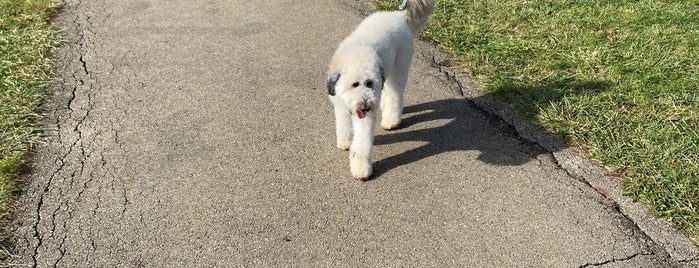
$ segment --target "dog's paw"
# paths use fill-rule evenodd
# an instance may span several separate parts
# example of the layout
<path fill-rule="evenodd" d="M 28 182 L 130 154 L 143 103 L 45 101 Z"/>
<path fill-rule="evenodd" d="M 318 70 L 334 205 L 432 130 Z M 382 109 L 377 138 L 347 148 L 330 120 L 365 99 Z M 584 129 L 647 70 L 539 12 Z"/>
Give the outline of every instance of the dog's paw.
<path fill-rule="evenodd" d="M 350 162 L 350 170 L 354 178 L 361 181 L 367 180 L 371 175 L 372 173 L 372 167 L 370 162 L 365 159 L 351 159 Z"/>
<path fill-rule="evenodd" d="M 342 149 L 340 150 L 345 150 L 345 151 L 349 150 L 351 144 L 351 140 L 338 140 L 337 143 L 337 148 Z"/>
<path fill-rule="evenodd" d="M 397 129 L 400 125 L 400 120 L 396 121 L 391 121 L 383 120 L 382 119 L 381 126 L 384 130 L 392 130 Z"/>
<path fill-rule="evenodd" d="M 368 171 L 364 170 L 364 171 L 353 172 L 353 178 L 360 181 L 366 181 L 372 174 L 371 167 L 369 167 Z"/>

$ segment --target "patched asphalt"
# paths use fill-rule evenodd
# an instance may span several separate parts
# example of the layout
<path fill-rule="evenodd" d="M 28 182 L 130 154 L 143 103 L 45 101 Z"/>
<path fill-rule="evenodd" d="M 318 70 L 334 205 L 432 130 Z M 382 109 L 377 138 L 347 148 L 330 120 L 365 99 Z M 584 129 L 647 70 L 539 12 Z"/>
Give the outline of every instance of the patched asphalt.
<path fill-rule="evenodd" d="M 689 240 L 649 214 L 646 208 L 624 197 L 616 181 L 557 142 L 470 85 L 467 77 L 450 67 L 438 47 L 419 41 L 409 82 L 403 126 L 395 131 L 377 131 L 372 181 L 354 181 L 349 173 L 347 152 L 335 149 L 333 111 L 324 89 L 326 65 L 335 47 L 369 11 L 368 1 L 337 0 L 256 1 L 222 0 L 168 1 L 163 0 L 85 1 L 66 0 L 55 22 L 63 30 L 65 43 L 57 52 L 57 64 L 46 119 L 48 141 L 37 149 L 21 195 L 14 228 L 16 264 L 40 267 L 147 267 L 321 266 L 364 267 L 402 266 L 509 267 L 690 267 L 699 265 L 699 254 Z"/>

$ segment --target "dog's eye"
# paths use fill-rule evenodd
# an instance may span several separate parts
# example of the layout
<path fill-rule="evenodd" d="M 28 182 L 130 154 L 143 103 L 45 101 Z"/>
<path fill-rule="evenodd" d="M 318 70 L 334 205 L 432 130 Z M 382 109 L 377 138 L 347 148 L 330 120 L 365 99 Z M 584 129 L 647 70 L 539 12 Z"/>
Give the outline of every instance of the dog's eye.
<path fill-rule="evenodd" d="M 359 86 L 359 82 L 355 82 L 350 85 L 354 88 L 355 88 Z"/>
<path fill-rule="evenodd" d="M 372 80 L 368 80 L 365 82 L 365 86 L 367 87 L 371 87 L 369 88 L 373 87 L 373 82 Z"/>

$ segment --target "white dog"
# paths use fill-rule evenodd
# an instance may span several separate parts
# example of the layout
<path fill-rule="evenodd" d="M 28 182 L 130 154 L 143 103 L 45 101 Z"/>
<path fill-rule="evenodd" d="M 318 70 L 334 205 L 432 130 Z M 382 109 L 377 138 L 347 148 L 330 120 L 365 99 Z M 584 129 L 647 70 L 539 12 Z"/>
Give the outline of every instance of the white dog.
<path fill-rule="evenodd" d="M 329 64 L 327 87 L 330 100 L 334 105 L 336 124 L 337 147 L 344 150 L 350 149 L 350 171 L 355 179 L 364 180 L 370 177 L 372 172 L 371 155 L 377 117 L 377 111 L 380 107 L 382 120 L 381 127 L 388 130 L 397 128 L 400 124 L 403 107 L 403 95 L 407 84 L 409 69 L 413 57 L 414 43 L 413 39 L 427 23 L 434 8 L 434 0 L 404 0 L 397 11 L 375 13 L 366 18 L 351 34 L 340 43 Z"/>

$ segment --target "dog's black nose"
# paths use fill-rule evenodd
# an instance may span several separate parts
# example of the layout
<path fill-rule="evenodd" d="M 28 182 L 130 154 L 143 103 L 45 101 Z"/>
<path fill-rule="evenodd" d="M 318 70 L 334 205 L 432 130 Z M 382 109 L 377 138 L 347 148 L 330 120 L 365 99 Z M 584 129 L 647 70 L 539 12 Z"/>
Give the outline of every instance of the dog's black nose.
<path fill-rule="evenodd" d="M 367 112 L 371 110 L 371 107 L 365 104 L 360 107 L 360 111 L 365 112 Z"/>

